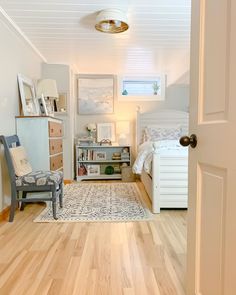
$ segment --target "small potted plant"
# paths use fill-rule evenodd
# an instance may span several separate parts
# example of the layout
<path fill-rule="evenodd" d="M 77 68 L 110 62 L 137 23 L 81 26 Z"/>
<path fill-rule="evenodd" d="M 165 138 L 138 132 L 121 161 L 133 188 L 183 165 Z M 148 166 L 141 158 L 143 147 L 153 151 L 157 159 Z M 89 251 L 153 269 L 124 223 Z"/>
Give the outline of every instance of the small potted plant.
<path fill-rule="evenodd" d="M 157 95 L 158 93 L 158 91 L 160 87 L 156 81 L 155 83 L 154 81 L 153 86 L 154 95 Z"/>
<path fill-rule="evenodd" d="M 90 123 L 88 124 L 87 124 L 86 128 L 89 134 L 89 138 L 90 138 L 94 139 L 94 135 L 96 131 L 96 124 L 94 123 Z"/>

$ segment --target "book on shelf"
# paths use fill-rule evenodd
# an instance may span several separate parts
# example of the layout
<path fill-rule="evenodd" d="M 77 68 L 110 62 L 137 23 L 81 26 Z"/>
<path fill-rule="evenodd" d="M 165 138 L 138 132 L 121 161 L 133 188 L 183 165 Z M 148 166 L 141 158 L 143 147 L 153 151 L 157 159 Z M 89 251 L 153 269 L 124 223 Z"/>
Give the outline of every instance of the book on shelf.
<path fill-rule="evenodd" d="M 78 156 L 79 154 L 78 159 L 80 161 L 86 161 L 95 160 L 95 157 L 94 150 L 88 149 L 83 149 L 79 148 L 78 151 Z"/>

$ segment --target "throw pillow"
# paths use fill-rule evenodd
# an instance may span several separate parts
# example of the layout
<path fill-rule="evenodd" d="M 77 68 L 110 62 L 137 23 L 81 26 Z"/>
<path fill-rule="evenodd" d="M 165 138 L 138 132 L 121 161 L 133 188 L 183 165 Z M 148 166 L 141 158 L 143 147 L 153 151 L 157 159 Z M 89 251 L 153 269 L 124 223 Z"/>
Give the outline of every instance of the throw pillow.
<path fill-rule="evenodd" d="M 28 160 L 24 147 L 20 146 L 14 148 L 10 148 L 10 152 L 12 159 L 13 164 L 16 176 L 22 176 L 32 172 L 32 168 Z"/>
<path fill-rule="evenodd" d="M 182 131 L 180 127 L 178 126 L 176 127 L 146 127 L 144 131 L 144 135 L 145 141 L 150 141 L 167 140 L 175 140 L 180 138 Z"/>

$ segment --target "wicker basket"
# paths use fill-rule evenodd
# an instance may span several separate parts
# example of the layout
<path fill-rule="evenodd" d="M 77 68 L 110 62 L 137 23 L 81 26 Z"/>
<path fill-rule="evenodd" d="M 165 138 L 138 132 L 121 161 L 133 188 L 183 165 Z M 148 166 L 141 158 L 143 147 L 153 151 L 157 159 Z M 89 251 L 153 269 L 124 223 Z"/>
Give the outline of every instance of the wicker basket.
<path fill-rule="evenodd" d="M 135 181 L 135 178 L 133 173 L 132 172 L 132 168 L 129 166 L 125 167 L 122 167 L 121 170 L 122 181 L 127 182 L 131 182 Z"/>

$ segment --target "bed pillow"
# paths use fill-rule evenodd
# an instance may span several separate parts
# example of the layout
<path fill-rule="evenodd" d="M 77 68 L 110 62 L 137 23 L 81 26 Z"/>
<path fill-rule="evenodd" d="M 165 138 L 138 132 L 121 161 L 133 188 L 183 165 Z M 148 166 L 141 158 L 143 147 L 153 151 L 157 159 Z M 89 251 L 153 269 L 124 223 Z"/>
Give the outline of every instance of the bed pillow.
<path fill-rule="evenodd" d="M 149 126 L 144 128 L 144 140 L 147 141 L 169 140 L 175 140 L 179 139 L 182 133 L 182 130 L 180 126 L 172 127 L 165 127 Z"/>
<path fill-rule="evenodd" d="M 10 152 L 12 159 L 13 164 L 16 176 L 23 176 L 31 172 L 32 172 L 32 168 L 28 160 L 24 147 L 20 146 L 14 148 L 10 148 Z"/>

